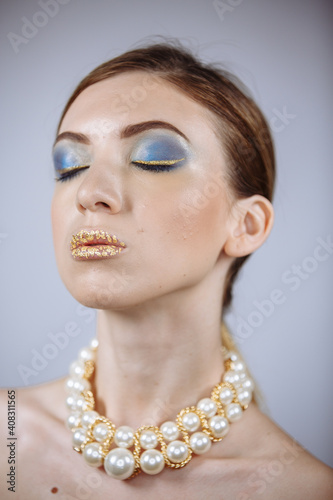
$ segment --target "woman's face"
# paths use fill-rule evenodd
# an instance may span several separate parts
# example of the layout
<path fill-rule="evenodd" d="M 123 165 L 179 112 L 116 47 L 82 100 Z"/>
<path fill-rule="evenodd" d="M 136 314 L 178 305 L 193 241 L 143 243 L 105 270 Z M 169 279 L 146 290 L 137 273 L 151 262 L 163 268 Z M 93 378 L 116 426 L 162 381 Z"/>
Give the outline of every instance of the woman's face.
<path fill-rule="evenodd" d="M 207 281 L 216 268 L 230 262 L 222 250 L 229 232 L 231 200 L 230 190 L 224 179 L 226 167 L 218 137 L 214 134 L 213 116 L 209 111 L 163 80 L 142 72 L 131 72 L 119 75 L 90 86 L 79 95 L 65 115 L 54 149 L 55 174 L 57 179 L 52 206 L 53 237 L 57 262 L 62 279 L 70 292 L 78 301 L 90 307 L 119 309 L 141 304 L 151 299 L 169 295 Z"/>

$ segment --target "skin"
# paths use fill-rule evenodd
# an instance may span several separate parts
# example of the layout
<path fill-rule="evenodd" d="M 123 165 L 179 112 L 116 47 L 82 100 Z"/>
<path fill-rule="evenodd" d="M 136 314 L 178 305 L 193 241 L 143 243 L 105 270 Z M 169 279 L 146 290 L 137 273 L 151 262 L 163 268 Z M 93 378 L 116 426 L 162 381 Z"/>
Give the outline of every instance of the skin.
<path fill-rule="evenodd" d="M 92 158 L 91 165 L 69 181 L 57 182 L 52 205 L 52 219 L 55 251 L 60 274 L 70 292 L 81 304 L 98 309 L 97 334 L 100 342 L 94 388 L 99 412 L 110 417 L 116 426 L 127 424 L 135 428 L 147 423 L 157 425 L 174 418 L 180 409 L 193 404 L 210 393 L 211 388 L 220 380 L 222 369 L 220 330 L 221 300 L 226 273 L 234 257 L 250 254 L 265 241 L 273 224 L 273 210 L 269 201 L 259 195 L 237 201 L 224 179 L 225 163 L 221 142 L 214 132 L 214 118 L 209 111 L 167 83 L 154 78 L 145 99 L 131 102 L 126 109 L 119 107 L 119 95 L 132 96 L 133 90 L 147 81 L 147 75 L 133 71 L 88 87 L 74 102 L 64 119 L 60 131 L 84 134 L 89 140 L 88 148 Z M 330 469 L 299 447 L 252 403 L 238 424 L 232 424 L 226 439 L 213 445 L 208 453 L 192 460 L 188 467 L 180 471 L 166 469 L 154 479 L 143 474 L 127 482 L 111 480 L 103 471 L 89 468 L 80 456 L 71 450 L 69 432 L 64 425 L 65 417 L 63 380 L 50 384 L 18 391 L 19 411 L 18 427 L 19 497 L 25 500 L 55 498 L 108 498 L 111 490 L 115 498 L 178 498 L 180 490 L 185 499 L 216 498 L 246 500 L 258 498 L 327 499 L 332 484 Z M 154 132 L 150 130 L 124 138 L 120 137 L 126 126 L 152 120 L 162 120 L 176 127 L 189 139 L 189 160 L 181 167 L 169 172 L 156 173 L 137 168 L 128 160 L 138 141 Z M 69 250 L 70 237 L 81 229 L 104 229 L 127 243 L 127 249 L 115 258 L 95 261 L 75 261 Z M 208 180 L 218 179 L 218 195 L 208 196 L 199 209 L 186 211 L 196 193 L 203 193 Z M 175 132 L 163 129 L 163 133 L 175 136 Z M 52 487 L 58 487 L 57 497 L 51 491 Z"/>

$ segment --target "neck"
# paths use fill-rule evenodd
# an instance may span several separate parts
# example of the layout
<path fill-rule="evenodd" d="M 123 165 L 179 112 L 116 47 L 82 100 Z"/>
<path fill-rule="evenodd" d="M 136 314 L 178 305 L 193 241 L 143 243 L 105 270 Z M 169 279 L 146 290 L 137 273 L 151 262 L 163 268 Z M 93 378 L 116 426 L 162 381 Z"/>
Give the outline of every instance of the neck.
<path fill-rule="evenodd" d="M 219 382 L 223 371 L 220 330 L 221 306 L 219 302 L 220 293 L 203 295 L 200 289 L 177 292 L 177 297 L 165 298 L 122 311 L 98 310 L 97 333 L 99 344 L 96 366 L 95 389 L 97 411 L 109 417 L 117 425 L 129 425 L 136 428 L 142 425 L 158 425 L 167 420 L 174 420 L 179 410 L 197 403 L 202 397 L 209 397 L 212 387 Z M 211 287 L 215 292 L 217 287 Z"/>

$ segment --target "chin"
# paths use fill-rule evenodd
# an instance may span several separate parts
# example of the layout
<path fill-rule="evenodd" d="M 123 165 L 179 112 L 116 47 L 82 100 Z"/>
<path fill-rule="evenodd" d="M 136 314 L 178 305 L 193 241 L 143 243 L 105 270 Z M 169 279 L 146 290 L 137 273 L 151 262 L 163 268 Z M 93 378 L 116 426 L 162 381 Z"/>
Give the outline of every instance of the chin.
<path fill-rule="evenodd" d="M 136 298 L 128 290 L 122 289 L 122 290 L 105 286 L 89 284 L 73 287 L 72 282 L 67 288 L 72 297 L 77 301 L 84 306 L 90 308 L 102 310 L 122 310 L 140 305 L 142 301 L 139 293 Z"/>
<path fill-rule="evenodd" d="M 73 290 L 72 287 L 68 289 L 72 296 L 81 304 L 86 307 L 97 309 L 117 309 L 125 307 L 124 300 L 121 296 L 117 295 L 115 292 L 111 292 L 102 288 L 94 289 L 90 286 L 88 289 L 84 288 L 79 290 Z"/>
<path fill-rule="evenodd" d="M 60 276 L 65 286 L 69 292 L 78 302 L 87 307 L 98 309 L 109 309 L 126 307 L 133 284 L 133 278 L 126 273 L 115 270 L 109 271 L 98 265 L 90 265 L 78 271 L 71 266 L 64 266 L 60 271 Z"/>

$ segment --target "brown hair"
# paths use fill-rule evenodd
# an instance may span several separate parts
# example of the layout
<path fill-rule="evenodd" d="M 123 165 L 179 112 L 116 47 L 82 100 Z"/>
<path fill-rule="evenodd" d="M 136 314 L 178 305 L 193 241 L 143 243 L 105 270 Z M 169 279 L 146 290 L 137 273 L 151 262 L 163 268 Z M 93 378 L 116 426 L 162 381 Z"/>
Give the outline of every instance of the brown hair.
<path fill-rule="evenodd" d="M 275 162 L 273 145 L 269 127 L 262 113 L 239 80 L 228 72 L 216 66 L 202 63 L 187 50 L 177 44 L 167 43 L 159 43 L 132 50 L 102 64 L 88 74 L 79 84 L 66 104 L 60 120 L 58 130 L 65 115 L 71 105 L 83 90 L 96 83 L 121 73 L 139 70 L 151 73 L 171 83 L 214 113 L 228 163 L 227 178 L 234 195 L 239 198 L 245 198 L 259 193 L 271 201 L 273 194 L 275 175 Z M 242 265 L 248 256 L 234 259 L 227 274 L 223 298 L 223 307 L 230 305 L 232 295 L 232 285 Z"/>

